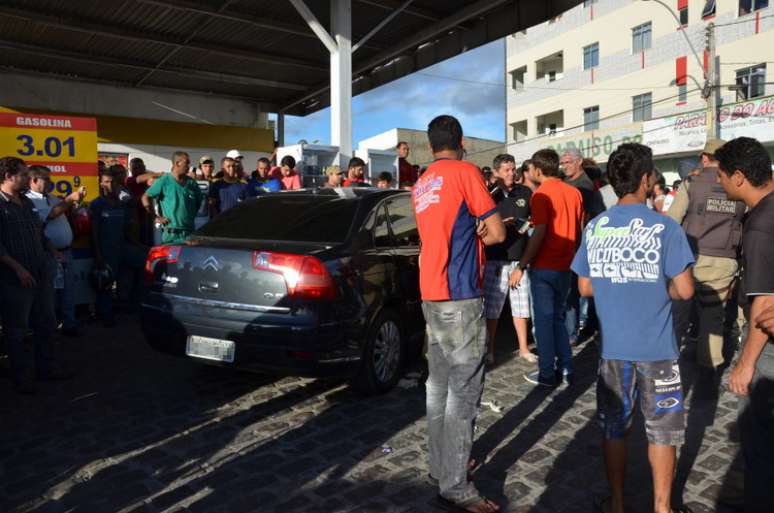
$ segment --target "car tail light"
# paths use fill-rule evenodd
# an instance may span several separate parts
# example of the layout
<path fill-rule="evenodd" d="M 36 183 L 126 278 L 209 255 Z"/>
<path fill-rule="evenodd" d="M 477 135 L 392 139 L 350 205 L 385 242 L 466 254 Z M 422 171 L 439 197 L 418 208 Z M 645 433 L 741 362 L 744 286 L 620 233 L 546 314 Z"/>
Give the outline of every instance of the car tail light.
<path fill-rule="evenodd" d="M 253 252 L 253 268 L 266 271 L 278 273 L 283 275 L 290 296 L 302 299 L 335 299 L 337 294 L 334 282 L 330 274 L 320 260 L 314 257 L 302 255 L 271 252 Z"/>
<path fill-rule="evenodd" d="M 145 275 L 146 283 L 153 283 L 154 277 L 154 272 L 157 264 L 161 262 L 174 263 L 178 261 L 182 247 L 180 246 L 175 246 L 163 245 L 151 248 L 147 257 L 145 267 Z"/>

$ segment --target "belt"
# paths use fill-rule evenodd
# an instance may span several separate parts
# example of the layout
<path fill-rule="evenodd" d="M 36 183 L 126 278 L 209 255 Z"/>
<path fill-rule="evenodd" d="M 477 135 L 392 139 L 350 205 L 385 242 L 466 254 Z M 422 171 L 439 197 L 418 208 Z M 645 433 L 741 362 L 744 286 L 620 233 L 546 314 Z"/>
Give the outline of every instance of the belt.
<path fill-rule="evenodd" d="M 182 233 L 195 231 L 192 227 L 191 229 L 185 228 L 179 228 L 162 226 L 161 229 L 162 231 L 173 232 Z"/>

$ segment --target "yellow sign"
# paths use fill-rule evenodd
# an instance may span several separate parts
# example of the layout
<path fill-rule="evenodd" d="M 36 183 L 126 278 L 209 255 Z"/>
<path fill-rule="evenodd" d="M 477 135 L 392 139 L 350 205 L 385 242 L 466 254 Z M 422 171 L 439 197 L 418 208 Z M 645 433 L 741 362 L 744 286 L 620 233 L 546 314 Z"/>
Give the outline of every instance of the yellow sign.
<path fill-rule="evenodd" d="M 50 169 L 54 195 L 66 196 L 81 186 L 85 186 L 87 191 L 87 200 L 95 198 L 99 195 L 98 183 L 96 119 L 70 116 L 0 112 L 0 155 L 20 157 L 29 165 L 44 165 Z"/>

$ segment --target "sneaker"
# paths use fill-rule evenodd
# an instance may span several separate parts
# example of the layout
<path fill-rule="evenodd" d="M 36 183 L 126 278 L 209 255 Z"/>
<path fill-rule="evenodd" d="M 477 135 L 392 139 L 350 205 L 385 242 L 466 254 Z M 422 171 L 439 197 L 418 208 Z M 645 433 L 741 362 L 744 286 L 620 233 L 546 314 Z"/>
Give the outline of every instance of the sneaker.
<path fill-rule="evenodd" d="M 538 359 L 538 358 L 534 353 L 530 352 L 522 353 L 520 351 L 519 355 L 519 359 L 520 358 L 531 364 L 533 364 L 537 363 Z"/>
<path fill-rule="evenodd" d="M 561 384 L 563 383 L 569 386 L 574 383 L 574 374 L 566 369 L 561 370 L 561 371 L 557 369 L 556 374 L 556 379 L 557 383 Z"/>
<path fill-rule="evenodd" d="M 538 370 L 524 375 L 525 380 L 530 383 L 536 385 L 546 387 L 555 387 L 557 384 L 555 379 L 547 380 L 541 377 Z"/>

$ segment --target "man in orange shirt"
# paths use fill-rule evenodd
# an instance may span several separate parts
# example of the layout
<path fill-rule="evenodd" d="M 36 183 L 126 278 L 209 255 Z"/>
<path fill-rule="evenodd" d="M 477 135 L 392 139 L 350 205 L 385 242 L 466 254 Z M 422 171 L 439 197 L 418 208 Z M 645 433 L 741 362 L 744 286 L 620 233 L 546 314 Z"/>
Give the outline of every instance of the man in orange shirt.
<path fill-rule="evenodd" d="M 511 275 L 510 283 L 511 287 L 519 287 L 525 270 L 530 267 L 531 289 L 534 311 L 535 336 L 537 344 L 539 370 L 524 376 L 526 380 L 536 385 L 552 387 L 558 385 L 564 377 L 569 384 L 572 378 L 572 355 L 565 323 L 566 306 L 572 278 L 570 266 L 578 245 L 582 228 L 583 206 L 581 194 L 575 187 L 564 183 L 559 166 L 559 155 L 551 149 L 537 151 L 531 158 L 530 175 L 539 185 L 530 202 L 534 231 L 520 262 Z"/>

